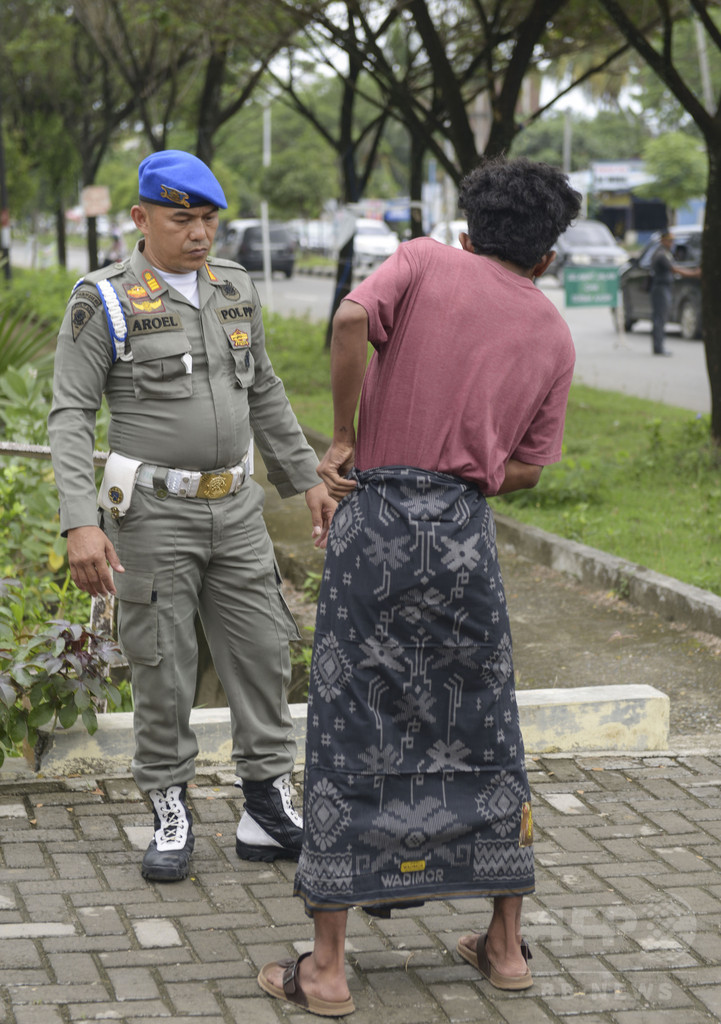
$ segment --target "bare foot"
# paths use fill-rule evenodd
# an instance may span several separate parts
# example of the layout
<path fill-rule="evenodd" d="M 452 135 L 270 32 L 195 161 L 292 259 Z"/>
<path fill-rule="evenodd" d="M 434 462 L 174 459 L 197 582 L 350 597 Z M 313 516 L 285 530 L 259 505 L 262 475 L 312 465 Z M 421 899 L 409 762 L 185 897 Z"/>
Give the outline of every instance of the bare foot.
<path fill-rule="evenodd" d="M 488 958 L 493 967 L 501 976 L 511 978 L 525 976 L 527 969 L 527 964 L 521 952 L 519 939 L 517 946 L 507 951 L 504 946 L 494 944 L 493 938 L 489 932 L 485 947 Z M 461 937 L 459 942 L 472 953 L 475 954 L 480 933 L 471 933 Z"/>
<path fill-rule="evenodd" d="M 475 954 L 476 951 L 478 938 L 480 937 L 480 933 L 473 933 L 462 936 L 459 940 L 460 944 Z"/>
<path fill-rule="evenodd" d="M 316 966 L 313 955 L 304 958 L 297 968 L 296 978 L 302 990 L 306 995 L 332 1002 L 342 1002 L 350 999 L 350 993 L 344 971 L 342 976 L 338 976 L 329 971 L 320 971 Z M 285 970 L 279 963 L 267 968 L 266 976 L 271 983 L 282 989 Z"/>

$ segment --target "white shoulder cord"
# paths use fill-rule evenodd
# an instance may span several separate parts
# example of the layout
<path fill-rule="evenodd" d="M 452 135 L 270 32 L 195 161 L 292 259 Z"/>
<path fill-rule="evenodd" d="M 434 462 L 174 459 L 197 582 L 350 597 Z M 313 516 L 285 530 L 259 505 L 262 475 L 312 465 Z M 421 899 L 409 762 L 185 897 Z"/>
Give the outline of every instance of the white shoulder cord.
<path fill-rule="evenodd" d="M 126 352 L 126 343 L 128 330 L 125 316 L 117 292 L 109 280 L 96 281 L 96 287 L 102 300 L 109 329 L 113 351 L 113 361 L 119 360 L 132 360 L 132 352 Z"/>

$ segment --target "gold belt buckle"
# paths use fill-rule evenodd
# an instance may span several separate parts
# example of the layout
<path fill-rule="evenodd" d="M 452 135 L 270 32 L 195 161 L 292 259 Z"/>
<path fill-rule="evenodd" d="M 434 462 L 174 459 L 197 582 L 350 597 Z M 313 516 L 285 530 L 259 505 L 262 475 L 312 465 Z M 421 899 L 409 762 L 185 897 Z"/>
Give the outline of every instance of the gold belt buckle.
<path fill-rule="evenodd" d="M 228 471 L 218 473 L 206 473 L 201 475 L 196 497 L 208 499 L 215 499 L 223 497 L 229 493 L 233 480 L 233 473 Z"/>

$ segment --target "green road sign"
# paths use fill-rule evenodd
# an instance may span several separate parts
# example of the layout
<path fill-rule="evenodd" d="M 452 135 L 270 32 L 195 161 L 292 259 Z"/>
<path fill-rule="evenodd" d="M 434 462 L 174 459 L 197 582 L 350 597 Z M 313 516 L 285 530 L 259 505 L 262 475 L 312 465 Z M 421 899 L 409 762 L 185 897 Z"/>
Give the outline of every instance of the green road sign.
<path fill-rule="evenodd" d="M 563 272 L 565 295 L 566 307 L 595 306 L 616 307 L 618 296 L 618 269 L 614 267 L 567 267 Z"/>

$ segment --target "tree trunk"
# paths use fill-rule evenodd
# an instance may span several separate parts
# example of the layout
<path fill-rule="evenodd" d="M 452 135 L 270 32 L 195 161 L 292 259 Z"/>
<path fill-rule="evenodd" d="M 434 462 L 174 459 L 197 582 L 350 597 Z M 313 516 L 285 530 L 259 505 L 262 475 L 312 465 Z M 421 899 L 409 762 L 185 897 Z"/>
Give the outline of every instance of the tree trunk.
<path fill-rule="evenodd" d="M 66 234 L 65 211 L 63 204 L 59 203 L 55 212 L 57 261 L 60 267 L 67 268 L 67 243 Z"/>
<path fill-rule="evenodd" d="M 212 163 L 215 148 L 214 137 L 220 122 L 221 91 L 227 60 L 227 52 L 225 48 L 211 54 L 206 65 L 203 89 L 199 109 L 197 128 L 196 155 L 210 167 Z"/>
<path fill-rule="evenodd" d="M 341 302 L 349 293 L 352 287 L 354 255 L 353 235 L 339 251 L 336 273 L 336 281 L 330 314 L 326 330 L 325 347 L 329 348 L 331 343 L 333 318 Z"/>
<path fill-rule="evenodd" d="M 98 270 L 98 248 L 97 219 L 94 217 L 87 217 L 87 236 L 88 266 L 90 271 Z"/>
<path fill-rule="evenodd" d="M 412 238 L 421 237 L 424 233 L 422 213 L 422 191 L 424 171 L 423 160 L 425 153 L 425 146 L 422 139 L 411 133 L 411 154 L 409 178 L 410 206 L 410 225 Z"/>
<path fill-rule="evenodd" d="M 711 436 L 714 443 L 721 448 L 721 234 L 718 229 L 721 222 L 721 132 L 713 138 L 706 136 L 709 161 L 709 170 L 702 249 L 703 256 L 702 283 L 702 312 L 704 341 L 711 396 Z"/>
<path fill-rule="evenodd" d="M 355 88 L 361 69 L 360 62 L 353 57 L 349 57 L 350 68 L 348 77 L 344 82 L 340 118 L 340 147 L 341 171 L 345 204 L 355 204 L 360 199 L 362 192 L 357 169 L 357 150 L 353 140 L 353 111 L 356 97 Z M 334 294 L 326 331 L 325 347 L 330 348 L 333 318 L 342 300 L 351 291 L 354 256 L 353 235 L 339 250 Z M 349 25 L 353 21 L 349 13 Z"/>

